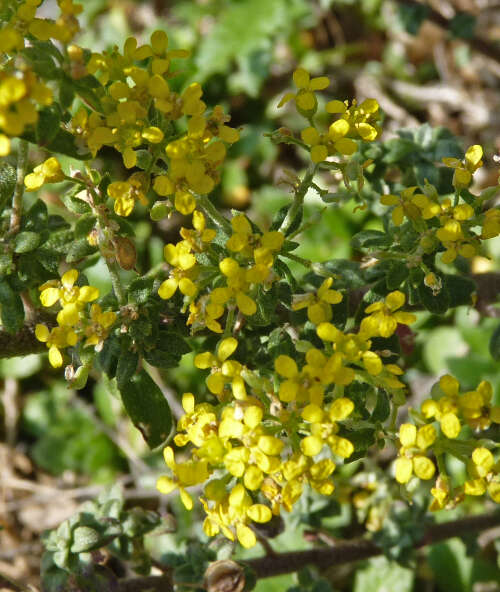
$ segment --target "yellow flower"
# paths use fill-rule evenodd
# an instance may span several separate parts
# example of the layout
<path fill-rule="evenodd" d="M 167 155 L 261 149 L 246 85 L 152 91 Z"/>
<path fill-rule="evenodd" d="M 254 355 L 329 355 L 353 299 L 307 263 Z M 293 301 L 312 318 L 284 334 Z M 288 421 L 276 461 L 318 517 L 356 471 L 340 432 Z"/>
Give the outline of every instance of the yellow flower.
<path fill-rule="evenodd" d="M 95 346 L 97 352 L 100 350 L 105 339 L 108 337 L 111 326 L 116 322 L 117 314 L 112 311 L 103 312 L 99 304 L 95 303 L 91 305 L 90 312 L 90 322 L 85 328 L 85 334 L 87 338 L 84 345 L 85 347 L 91 345 Z"/>
<path fill-rule="evenodd" d="M 411 220 L 416 220 L 420 217 L 427 219 L 436 215 L 440 212 L 439 204 L 433 204 L 426 195 L 419 193 L 415 194 L 417 187 L 413 186 L 402 190 L 399 196 L 389 194 L 381 196 L 380 200 L 383 205 L 391 206 L 392 205 L 396 206 L 392 212 L 392 220 L 395 226 L 400 226 L 404 221 L 405 217 Z"/>
<path fill-rule="evenodd" d="M 500 209 L 493 208 L 486 211 L 484 216 L 482 228 L 481 239 L 487 239 L 497 237 L 500 233 Z"/>
<path fill-rule="evenodd" d="M 228 257 L 224 259 L 219 263 L 219 267 L 222 273 L 226 276 L 227 288 L 221 288 L 212 292 L 211 296 L 211 300 L 214 304 L 223 305 L 233 298 L 239 310 L 246 316 L 252 316 L 257 310 L 257 306 L 252 297 L 248 295 L 250 288 L 252 281 L 259 278 L 253 277 L 252 269 L 247 269 L 240 267 L 236 260 Z"/>
<path fill-rule="evenodd" d="M 349 130 L 349 126 L 344 120 L 340 120 L 331 125 L 327 134 L 320 134 L 315 127 L 309 127 L 301 131 L 301 137 L 304 143 L 310 147 L 311 160 L 315 163 L 323 162 L 329 156 L 337 152 L 343 155 L 350 155 L 357 151 L 357 145 L 355 141 L 345 137 Z"/>
<path fill-rule="evenodd" d="M 401 445 L 398 458 L 395 463 L 395 473 L 396 479 L 399 483 L 404 484 L 410 480 L 413 473 L 420 479 L 425 480 L 431 479 L 435 472 L 435 467 L 432 461 L 425 456 L 425 450 L 435 442 L 437 435 L 434 427 L 430 424 L 421 427 L 418 429 L 412 424 L 406 423 L 401 425 L 399 433 L 399 437 Z"/>
<path fill-rule="evenodd" d="M 185 488 L 202 483 L 208 480 L 210 475 L 207 461 L 185 461 L 181 463 L 176 463 L 173 449 L 169 446 L 164 449 L 164 458 L 165 462 L 173 474 L 173 477 L 161 476 L 157 481 L 156 487 L 161 493 L 168 494 L 178 487 L 182 503 L 190 511 L 194 505 L 191 497 Z"/>
<path fill-rule="evenodd" d="M 304 68 L 298 68 L 293 74 L 293 80 L 298 89 L 296 93 L 288 92 L 281 100 L 278 105 L 278 108 L 282 106 L 291 100 L 294 99 L 299 112 L 308 118 L 315 113 L 317 109 L 317 100 L 315 96 L 314 91 L 326 89 L 329 85 L 329 81 L 327 77 L 317 77 L 311 79 L 309 74 Z"/>
<path fill-rule="evenodd" d="M 159 296 L 165 300 L 170 299 L 178 288 L 184 296 L 194 297 L 198 289 L 192 279 L 195 273 L 196 258 L 191 252 L 191 246 L 188 241 L 184 240 L 175 244 L 167 244 L 164 248 L 164 256 L 166 260 L 174 269 L 170 272 L 170 277 L 161 284 L 158 291 Z"/>
<path fill-rule="evenodd" d="M 78 271 L 74 269 L 67 271 L 62 277 L 61 281 L 51 280 L 39 287 L 40 292 L 40 300 L 43 306 L 48 307 L 52 306 L 59 302 L 62 308 L 57 317 L 58 324 L 70 326 L 77 324 L 79 321 L 79 315 L 85 304 L 99 298 L 99 290 L 92 286 L 85 286 L 79 287 L 75 285 L 78 278 Z"/>
<path fill-rule="evenodd" d="M 222 340 L 218 345 L 215 356 L 210 352 L 206 352 L 196 355 L 194 362 L 195 366 L 200 369 L 211 369 L 211 374 L 206 378 L 206 383 L 211 393 L 220 396 L 223 392 L 226 382 L 231 383 L 233 395 L 237 400 L 245 400 L 247 396 L 244 382 L 241 376 L 241 372 L 243 367 L 239 362 L 227 359 L 234 353 L 238 345 L 237 339 L 230 337 Z"/>
<path fill-rule="evenodd" d="M 231 223 L 233 234 L 226 243 L 226 247 L 231 251 L 241 254 L 249 259 L 253 257 L 256 264 L 271 267 L 274 261 L 275 253 L 279 252 L 283 243 L 285 238 L 282 232 L 276 231 L 265 232 L 264 234 L 254 233 L 251 225 L 246 216 L 240 214 L 232 218 Z"/>
<path fill-rule="evenodd" d="M 74 330 L 67 326 L 63 326 L 52 328 L 50 331 L 44 324 L 37 324 L 35 328 L 35 335 L 38 340 L 45 343 L 49 350 L 49 363 L 55 368 L 61 367 L 63 362 L 63 358 L 60 350 L 70 346 L 74 346 L 77 342 L 78 338 Z"/>
<path fill-rule="evenodd" d="M 192 217 L 193 230 L 184 228 L 181 228 L 180 233 L 183 238 L 189 244 L 191 249 L 196 252 L 202 252 L 206 250 L 208 243 L 212 242 L 216 236 L 216 232 L 214 229 L 206 228 L 206 222 L 205 217 L 202 212 L 195 210 Z"/>
<path fill-rule="evenodd" d="M 324 280 L 316 292 L 302 295 L 295 296 L 292 305 L 292 310 L 299 310 L 307 307 L 307 311 L 308 319 L 316 325 L 331 320 L 332 316 L 331 304 L 336 304 L 341 302 L 343 297 L 341 293 L 329 287 L 334 283 L 331 277 Z"/>
<path fill-rule="evenodd" d="M 114 182 L 109 185 L 107 190 L 108 194 L 114 201 L 114 210 L 116 214 L 125 217 L 129 216 L 132 212 L 136 201 L 140 201 L 144 206 L 148 205 L 148 201 L 146 197 L 149 181 L 144 173 L 135 173 L 126 181 L 122 181 Z"/>
<path fill-rule="evenodd" d="M 338 426 L 336 422 L 344 420 L 351 414 L 354 409 L 354 405 L 350 399 L 343 397 L 336 400 L 325 410 L 314 404 L 307 405 L 302 411 L 301 415 L 304 420 L 310 423 L 309 427 L 311 434 L 302 439 L 300 445 L 302 453 L 309 457 L 315 456 L 320 453 L 324 445 L 327 444 L 333 453 L 343 458 L 348 458 L 354 451 L 354 447 L 350 441 L 345 438 L 337 436 Z"/>
<path fill-rule="evenodd" d="M 358 137 L 366 141 L 374 141 L 380 133 L 380 128 L 378 124 L 379 112 L 379 103 L 374 99 L 367 99 L 358 105 L 356 100 L 352 101 L 351 107 L 348 107 L 348 102 L 342 102 L 338 100 L 333 100 L 326 104 L 326 112 L 333 114 L 340 114 L 341 118 L 330 125 L 329 134 L 332 140 L 349 135 L 349 137 Z"/>
<path fill-rule="evenodd" d="M 365 313 L 369 313 L 369 316 L 364 318 L 361 323 L 360 332 L 369 337 L 376 336 L 389 337 L 396 331 L 398 323 L 405 324 L 410 324 L 415 322 L 416 318 L 415 314 L 398 311 L 405 303 L 405 295 L 399 291 L 395 291 L 388 294 L 383 302 L 376 302 L 370 305 L 365 309 Z"/>
<path fill-rule="evenodd" d="M 493 390 L 491 383 L 487 381 L 481 381 L 475 390 L 466 392 L 460 397 L 459 402 L 460 409 L 465 420 L 474 429 L 488 429 L 492 423 L 500 423 L 500 405 L 492 405 Z"/>
<path fill-rule="evenodd" d="M 465 188 L 469 186 L 475 171 L 483 165 L 482 159 L 483 153 L 483 148 L 479 145 L 473 145 L 468 148 L 466 152 L 464 161 L 460 161 L 459 159 L 447 157 L 443 158 L 442 161 L 447 167 L 455 169 L 452 182 L 456 189 Z"/>
<path fill-rule="evenodd" d="M 65 176 L 58 161 L 55 157 L 51 157 L 41 164 L 36 167 L 35 168 L 33 173 L 26 175 L 24 182 L 27 191 L 34 191 L 40 188 L 44 183 L 55 183 L 64 180 Z"/>
<path fill-rule="evenodd" d="M 209 536 L 214 536 L 221 531 L 229 540 L 234 541 L 235 536 L 244 548 L 251 548 L 256 544 L 257 540 L 253 531 L 248 525 L 249 521 L 260 523 L 268 522 L 272 517 L 272 511 L 263 504 L 254 504 L 251 497 L 241 484 L 237 484 L 232 488 L 230 493 L 219 500 L 201 500 L 205 510 L 207 517 L 203 525 L 204 532 Z M 235 533 L 229 527 L 234 528 Z"/>

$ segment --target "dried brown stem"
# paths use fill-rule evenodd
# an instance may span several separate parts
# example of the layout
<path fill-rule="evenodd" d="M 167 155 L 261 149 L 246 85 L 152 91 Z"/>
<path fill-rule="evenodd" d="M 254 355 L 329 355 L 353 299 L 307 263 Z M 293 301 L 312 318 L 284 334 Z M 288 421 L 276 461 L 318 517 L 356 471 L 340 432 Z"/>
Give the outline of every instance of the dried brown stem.
<path fill-rule="evenodd" d="M 265 578 L 298 571 L 308 565 L 313 565 L 324 569 L 333 566 L 369 558 L 382 554 L 382 550 L 374 542 L 363 539 L 358 539 L 344 542 L 332 547 L 282 553 L 252 559 L 245 562 L 249 567 L 255 571 L 258 578 Z M 445 523 L 437 524 L 428 527 L 422 539 L 415 545 L 416 549 L 451 538 L 488 529 L 500 525 L 500 513 L 494 513 L 463 518 Z"/>

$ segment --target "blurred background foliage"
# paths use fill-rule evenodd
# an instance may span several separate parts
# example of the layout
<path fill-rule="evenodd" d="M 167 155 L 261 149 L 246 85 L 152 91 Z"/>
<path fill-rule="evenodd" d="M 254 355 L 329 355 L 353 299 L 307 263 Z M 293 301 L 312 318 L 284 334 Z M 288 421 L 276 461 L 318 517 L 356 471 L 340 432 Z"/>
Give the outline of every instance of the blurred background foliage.
<path fill-rule="evenodd" d="M 305 125 L 293 109 L 277 109 L 277 103 L 290 86 L 292 72 L 299 64 L 315 75 L 328 75 L 332 81 L 322 100 L 375 97 L 385 113 L 382 153 L 365 157 L 382 159 L 390 176 L 391 163 L 412 163 L 416 181 L 422 183 L 429 151 L 435 156 L 462 156 L 464 146 L 481 143 L 488 158 L 477 176 L 477 189 L 497 182 L 498 166 L 490 156 L 500 150 L 500 12 L 495 0 L 440 0 L 430 4 L 375 0 L 211 0 L 181 1 L 85 0 L 79 44 L 95 51 L 106 49 L 132 35 L 145 43 L 154 29 L 166 30 L 172 47 L 191 49 L 192 55 L 172 84 L 178 88 L 196 80 L 204 85 L 204 100 L 211 106 L 222 104 L 231 115 L 232 126 L 242 126 L 242 139 L 232 148 L 215 198 L 221 208 L 243 210 L 266 226 L 275 212 L 290 199 L 287 171 L 304 172 L 306 156 L 288 145 L 274 145 L 266 135 L 283 125 L 298 132 Z M 155 475 L 163 469 L 161 454 L 147 451 L 138 432 L 125 417 L 112 385 L 95 374 L 82 392 L 74 393 L 48 364 L 45 354 L 0 361 L 3 391 L 1 413 L 2 488 L 0 546 L 0 572 L 37 585 L 43 529 L 54 528 L 76 511 L 78 504 L 116 481 L 126 484 L 126 504 L 137 503 L 175 516 L 180 534 L 164 534 L 145 541 L 155 556 L 185 549 L 187 536 L 201 537 L 200 522 L 173 499 L 165 500 L 154 491 Z M 498 578 L 494 557 L 471 559 L 472 547 L 455 540 L 432 547 L 408 568 L 382 558 L 327 573 L 319 580 L 306 573 L 259 582 L 258 590 L 354 590 L 360 592 L 423 590 L 458 591 L 494 589 L 481 582 Z M 441 374 L 451 372 L 469 389 L 485 378 L 493 382 L 497 404 L 500 396 L 500 369 L 488 352 L 488 340 L 498 324 L 499 309 L 491 306 L 481 311 L 459 306 L 442 318 L 422 311 L 407 346 L 406 363 L 410 368 L 410 405 L 415 406 Z M 319 221 L 301 236 L 297 254 L 315 261 L 362 256 L 351 248 L 350 237 L 361 230 L 381 228 L 377 209 L 356 209 L 353 202 L 327 207 L 312 193 L 305 198 L 309 215 Z M 306 548 L 306 532 L 315 523 L 342 537 L 356 520 L 345 506 L 333 508 L 315 496 L 286 519 L 287 529 L 272 544 L 278 550 Z M 139 273 L 161 262 L 163 245 L 177 238 L 182 216 L 151 223 L 144 208 L 136 208 L 130 219 L 135 229 Z M 193 367 L 191 354 L 184 357 L 178 369 L 155 371 L 155 377 L 171 402 L 178 418 L 180 394 L 187 390 L 204 397 L 204 377 Z M 500 240 L 488 240 L 487 252 L 471 262 L 472 273 L 499 272 Z M 426 123 L 452 131 L 432 134 L 427 126 L 414 133 L 405 149 L 391 141 L 399 128 L 417 128 Z M 100 153 L 100 167 L 124 177 L 120 155 L 107 148 Z M 110 290 L 103 267 L 98 264 L 85 270 L 90 282 L 104 292 Z M 57 195 L 45 190 L 44 199 L 56 213 L 64 214 Z M 326 173 L 321 185 L 336 190 L 338 179 Z M 53 14 L 55 2 L 46 0 L 42 8 L 45 17 Z M 356 463 L 345 466 L 346 483 Z M 32 152 L 34 162 L 42 155 Z"/>

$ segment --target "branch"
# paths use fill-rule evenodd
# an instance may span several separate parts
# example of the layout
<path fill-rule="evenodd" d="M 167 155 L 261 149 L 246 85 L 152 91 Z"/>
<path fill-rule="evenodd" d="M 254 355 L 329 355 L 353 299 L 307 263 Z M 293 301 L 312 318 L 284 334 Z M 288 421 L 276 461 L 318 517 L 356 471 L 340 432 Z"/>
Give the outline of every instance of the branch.
<path fill-rule="evenodd" d="M 283 553 L 251 559 L 244 562 L 256 573 L 257 578 L 265 578 L 295 572 L 311 564 L 323 569 L 342 564 L 369 558 L 383 554 L 383 550 L 370 540 L 360 539 L 344 542 L 335 547 L 323 548 Z M 451 538 L 491 528 L 500 525 L 500 513 L 495 513 L 468 517 L 440 524 L 435 524 L 427 528 L 421 540 L 414 545 L 416 549 Z"/>
<path fill-rule="evenodd" d="M 138 578 L 124 579 L 119 581 L 118 592 L 173 592 L 174 588 L 173 588 L 171 576 L 167 574 L 168 575 L 137 577 Z"/>
<path fill-rule="evenodd" d="M 0 359 L 18 356 L 23 356 L 36 353 L 41 353 L 47 350 L 45 343 L 38 341 L 35 335 L 35 327 L 37 323 L 42 323 L 51 328 L 56 325 L 55 317 L 49 315 L 43 311 L 37 311 L 36 316 L 33 320 L 26 324 L 17 332 L 13 334 L 1 329 L 0 330 Z"/>

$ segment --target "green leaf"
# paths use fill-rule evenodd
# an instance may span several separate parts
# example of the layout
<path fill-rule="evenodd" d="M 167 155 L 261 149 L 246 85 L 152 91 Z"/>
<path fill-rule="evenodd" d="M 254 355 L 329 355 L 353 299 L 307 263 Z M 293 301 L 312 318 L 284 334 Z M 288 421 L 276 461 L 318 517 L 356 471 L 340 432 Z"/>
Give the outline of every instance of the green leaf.
<path fill-rule="evenodd" d="M 354 235 L 351 241 L 353 248 L 360 250 L 368 249 L 378 247 L 389 247 L 392 243 L 392 238 L 384 232 L 370 229 L 362 231 Z"/>
<path fill-rule="evenodd" d="M 472 559 L 467 557 L 464 543 L 458 539 L 454 539 L 432 546 L 429 551 L 428 558 L 429 565 L 433 570 L 438 589 L 442 591 L 467 592 L 471 591 Z"/>
<path fill-rule="evenodd" d="M 449 306 L 454 307 L 465 305 L 470 305 L 472 302 L 472 296 L 477 288 L 475 282 L 469 278 L 457 275 L 445 275 L 444 277 L 443 284 L 447 289 L 450 301 Z"/>
<path fill-rule="evenodd" d="M 463 39 L 471 39 L 474 37 L 477 20 L 474 15 L 466 12 L 457 12 L 449 22 L 449 30 L 452 36 Z"/>
<path fill-rule="evenodd" d="M 120 387 L 123 403 L 128 414 L 134 424 L 141 432 L 149 447 L 153 449 L 163 444 L 169 435 L 173 424 L 170 408 L 160 389 L 144 369 Z"/>
<path fill-rule="evenodd" d="M 385 557 L 377 557 L 366 562 L 365 565 L 356 570 L 353 592 L 411 592 L 413 588 L 414 575 L 412 570 L 401 566 L 397 563 L 389 560 Z M 456 589 L 449 587 L 450 591 Z"/>
<path fill-rule="evenodd" d="M 70 263 L 77 261 L 86 257 L 96 252 L 96 247 L 89 244 L 86 238 L 82 238 L 73 242 L 69 248 L 66 260 Z"/>
<path fill-rule="evenodd" d="M 43 246 L 57 253 L 66 254 L 69 248 L 69 243 L 73 242 L 74 236 L 73 231 L 64 229 L 58 232 L 52 233 L 47 241 Z"/>
<path fill-rule="evenodd" d="M 37 142 L 40 146 L 45 146 L 51 142 L 57 135 L 60 127 L 61 117 L 60 109 L 55 106 L 50 106 L 39 111 L 39 115 L 35 130 Z"/>
<path fill-rule="evenodd" d="M 8 201 L 12 198 L 17 179 L 16 169 L 8 163 L 4 162 L 0 164 L 0 213 Z"/>
<path fill-rule="evenodd" d="M 381 160 L 386 164 L 393 164 L 401 161 L 409 155 L 414 153 L 416 147 L 413 141 L 401 138 L 394 138 L 384 143 L 384 147 L 387 151 Z"/>
<path fill-rule="evenodd" d="M 332 286 L 333 289 L 341 289 L 355 290 L 364 287 L 366 284 L 364 273 L 360 266 L 360 262 L 345 260 L 347 259 L 333 259 L 323 263 L 323 267 L 327 269 L 331 274 L 335 276 L 333 285 Z"/>
<path fill-rule="evenodd" d="M 14 253 L 24 253 L 33 251 L 39 245 L 41 241 L 41 237 L 39 233 L 28 231 L 22 231 L 16 235 L 14 242 Z"/>
<path fill-rule="evenodd" d="M 119 386 L 127 382 L 136 372 L 139 360 L 139 356 L 137 352 L 132 351 L 129 349 L 124 350 L 122 346 L 122 350 L 118 360 L 116 371 L 116 379 Z"/>
<path fill-rule="evenodd" d="M 444 314 L 448 309 L 450 305 L 450 296 L 446 285 L 444 284 L 438 293 L 434 294 L 433 291 L 422 282 L 418 288 L 420 299 L 425 308 L 434 314 Z"/>
<path fill-rule="evenodd" d="M 98 80 L 92 75 L 89 75 L 73 81 L 73 85 L 74 89 L 79 96 L 94 109 L 100 112 L 103 110 L 99 97 L 95 90 L 101 86 Z"/>
<path fill-rule="evenodd" d="M 192 350 L 182 336 L 172 331 L 160 331 L 158 337 L 158 341 L 153 349 L 144 351 L 144 357 L 148 363 L 154 366 L 164 368 L 171 368 L 177 366 L 182 356 Z"/>
<path fill-rule="evenodd" d="M 94 226 L 96 221 L 96 217 L 93 214 L 89 213 L 83 215 L 79 218 L 75 224 L 75 238 L 79 239 L 82 238 L 86 238 Z"/>
<path fill-rule="evenodd" d="M 386 285 L 389 290 L 394 290 L 400 287 L 401 283 L 407 279 L 409 275 L 409 270 L 407 266 L 404 262 L 398 261 L 392 261 L 386 276 Z"/>
<path fill-rule="evenodd" d="M 27 211 L 23 221 L 23 230 L 27 230 L 31 231 L 40 232 L 46 229 L 48 224 L 48 212 L 46 204 L 41 199 L 37 199 L 28 211 Z"/>
<path fill-rule="evenodd" d="M 83 151 L 81 147 L 76 143 L 75 138 L 71 133 L 63 129 L 59 129 L 56 135 L 52 138 L 50 142 L 42 144 L 45 149 L 51 152 L 62 154 L 80 160 L 87 160 L 91 158 L 91 153 Z M 25 131 L 21 137 L 26 140 L 35 144 L 39 144 L 35 132 Z"/>
<path fill-rule="evenodd" d="M 383 422 L 389 417 L 390 413 L 390 403 L 388 395 L 386 391 L 378 388 L 377 395 L 377 402 L 371 416 L 372 421 L 379 422 Z"/>
<path fill-rule="evenodd" d="M 101 368 L 110 378 L 114 378 L 117 368 L 118 360 L 121 353 L 121 346 L 120 342 L 116 336 L 112 335 L 104 341 L 102 350 L 99 352 L 98 357 L 99 364 Z"/>
<path fill-rule="evenodd" d="M 428 6 L 416 3 L 410 5 L 402 3 L 397 4 L 398 17 L 406 31 L 412 35 L 417 35 L 423 22 L 427 17 L 429 10 Z"/>
<path fill-rule="evenodd" d="M 59 102 L 63 110 L 69 109 L 74 101 L 75 93 L 72 81 L 68 76 L 64 76 L 60 82 L 59 89 Z"/>
<path fill-rule="evenodd" d="M 140 304 L 146 303 L 153 291 L 153 284 L 154 282 L 152 278 L 145 278 L 139 277 L 131 282 L 128 288 L 128 298 L 129 302 Z"/>
<path fill-rule="evenodd" d="M 73 533 L 73 543 L 70 549 L 72 553 L 78 553 L 91 551 L 100 547 L 102 538 L 99 532 L 93 528 L 86 526 L 77 526 Z"/>
<path fill-rule="evenodd" d="M 14 291 L 8 282 L 4 279 L 0 279 L 0 300 L 1 314 L 0 316 L 2 324 L 5 330 L 10 333 L 14 333 L 21 329 L 23 325 L 25 316 L 23 304 L 20 295 Z"/>
<path fill-rule="evenodd" d="M 492 357 L 495 361 L 500 361 L 500 323 L 492 334 L 489 345 L 489 350 Z"/>
<path fill-rule="evenodd" d="M 34 41 L 33 46 L 23 48 L 22 53 L 26 59 L 31 65 L 33 69 L 38 75 L 47 80 L 52 80 L 57 78 L 61 75 L 61 70 L 57 66 L 48 50 L 47 52 L 49 41 L 41 48 L 41 42 Z"/>

